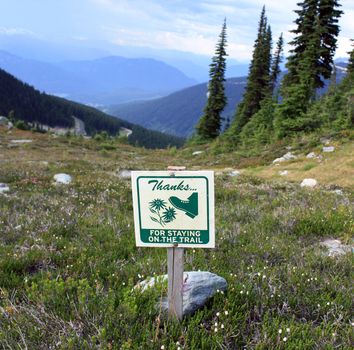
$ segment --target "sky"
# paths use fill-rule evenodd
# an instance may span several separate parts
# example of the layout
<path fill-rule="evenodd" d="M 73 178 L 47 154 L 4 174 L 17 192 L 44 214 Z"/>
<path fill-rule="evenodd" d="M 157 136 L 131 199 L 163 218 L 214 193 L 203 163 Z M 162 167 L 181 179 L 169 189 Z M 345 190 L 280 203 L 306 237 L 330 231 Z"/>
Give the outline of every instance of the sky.
<path fill-rule="evenodd" d="M 228 50 L 229 57 L 239 62 L 247 62 L 251 57 L 260 12 L 264 3 L 267 16 L 272 29 L 274 41 L 283 31 L 286 43 L 292 38 L 289 32 L 294 27 L 293 22 L 297 15 L 292 11 L 297 8 L 296 4 L 298 0 L 135 0 L 0 0 L 0 36 L 26 36 L 56 43 L 69 43 L 73 45 L 101 48 L 111 52 L 122 46 L 183 51 L 200 55 L 211 56 L 214 51 L 223 20 L 227 18 Z M 350 38 L 354 38 L 354 0 L 340 0 L 344 14 L 340 19 L 341 32 L 338 41 L 337 57 L 345 57 L 350 49 Z M 286 46 L 286 52 L 290 48 Z"/>

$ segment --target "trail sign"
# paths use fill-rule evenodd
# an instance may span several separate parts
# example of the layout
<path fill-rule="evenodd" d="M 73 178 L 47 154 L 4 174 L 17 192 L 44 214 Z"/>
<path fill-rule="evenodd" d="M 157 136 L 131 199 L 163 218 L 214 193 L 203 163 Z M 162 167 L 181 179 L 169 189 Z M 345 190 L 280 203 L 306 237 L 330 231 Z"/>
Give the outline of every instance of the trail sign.
<path fill-rule="evenodd" d="M 197 248 L 215 248 L 214 209 L 214 173 L 210 171 L 133 171 L 131 176 L 132 182 L 136 246 Z"/>

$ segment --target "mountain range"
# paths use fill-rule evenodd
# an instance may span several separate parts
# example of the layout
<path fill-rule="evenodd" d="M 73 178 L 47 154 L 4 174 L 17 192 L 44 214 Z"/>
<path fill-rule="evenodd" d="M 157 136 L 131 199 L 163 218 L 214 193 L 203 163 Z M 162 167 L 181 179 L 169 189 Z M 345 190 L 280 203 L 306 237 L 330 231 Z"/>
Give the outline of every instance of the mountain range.
<path fill-rule="evenodd" d="M 177 69 L 161 61 L 148 58 L 128 58 L 117 56 L 111 56 L 89 60 L 53 62 L 46 62 L 17 56 L 2 50 L 0 54 L 0 67 L 21 80 L 32 85 L 36 88 L 47 93 L 56 95 L 87 104 L 92 105 L 100 105 L 115 104 L 133 100 L 154 98 L 159 97 L 188 86 L 194 85 L 196 81 L 188 77 Z"/>

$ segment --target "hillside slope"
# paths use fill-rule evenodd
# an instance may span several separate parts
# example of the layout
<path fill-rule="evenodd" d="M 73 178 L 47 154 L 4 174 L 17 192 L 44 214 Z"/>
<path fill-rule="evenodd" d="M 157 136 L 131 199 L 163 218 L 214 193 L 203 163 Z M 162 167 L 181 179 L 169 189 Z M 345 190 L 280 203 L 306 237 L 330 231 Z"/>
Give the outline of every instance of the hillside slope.
<path fill-rule="evenodd" d="M 189 136 L 193 133 L 195 125 L 201 116 L 207 99 L 207 84 L 203 83 L 179 91 L 158 99 L 147 101 L 143 101 L 115 106 L 108 107 L 109 112 L 114 115 L 119 115 L 128 120 L 143 126 L 164 132 L 164 131 L 184 137 Z M 223 114 L 224 117 L 232 117 L 234 111 L 242 96 L 246 81 L 245 77 L 227 79 L 225 86 L 228 102 Z"/>
<path fill-rule="evenodd" d="M 207 99 L 207 83 L 202 83 L 173 93 L 167 96 L 161 98 L 145 101 L 139 101 L 111 106 L 107 109 L 110 114 L 120 116 L 125 119 L 143 126 L 164 132 L 168 132 L 174 134 L 184 137 L 189 137 L 194 131 L 194 127 L 202 115 Z M 223 113 L 223 117 L 232 119 L 238 104 L 242 98 L 244 89 L 247 82 L 247 77 L 228 78 L 225 83 L 225 88 L 228 101 Z M 346 76 L 346 63 L 336 62 L 337 72 L 337 82 L 339 83 Z M 326 82 L 326 87 L 318 91 L 319 96 L 327 91 L 329 82 Z"/>
<path fill-rule="evenodd" d="M 135 286 L 147 278 L 166 274 L 166 249 L 135 247 L 132 194 L 130 180 L 119 177 L 120 169 L 161 170 L 172 164 L 186 165 L 190 169 L 214 169 L 228 166 L 239 167 L 247 161 L 233 153 L 223 155 L 231 164 L 209 151 L 193 157 L 192 150 L 149 150 L 118 144 L 116 149 L 102 153 L 96 151 L 99 145 L 96 140 L 60 137 L 54 139 L 49 135 L 15 130 L 10 134 L 0 128 L 0 183 L 5 183 L 10 190 L 0 196 L 0 348 L 55 349 L 185 349 L 352 349 L 352 297 L 353 258 L 352 254 L 353 192 L 348 188 L 335 192 L 323 180 L 317 188 L 301 188 L 298 181 L 290 183 L 283 177 L 274 181 L 245 175 L 229 176 L 230 169 L 215 175 L 215 207 L 216 249 L 185 249 L 184 271 L 209 271 L 225 278 L 228 284 L 227 292 L 216 293 L 198 312 L 177 323 L 170 322 L 156 305 L 167 293 L 167 285 L 163 283 L 142 293 Z M 331 257 L 323 242 L 328 240 L 339 242 L 345 246 L 347 253 Z M 70 185 L 53 185 L 53 176 L 60 172 L 73 176 Z M 33 138 L 30 144 L 13 143 L 15 140 Z M 329 156 L 341 159 L 341 151 Z M 338 144 L 338 149 L 344 149 L 344 145 Z M 257 161 L 263 161 L 261 152 Z"/>
<path fill-rule="evenodd" d="M 120 128 L 124 127 L 132 130 L 133 132 L 128 139 L 131 143 L 147 147 L 165 147 L 169 145 L 181 146 L 183 140 L 172 136 L 149 130 L 106 114 L 93 108 L 60 98 L 41 93 L 30 86 L 21 82 L 11 75 L 0 69 L 0 114 L 7 116 L 13 110 L 15 119 L 21 119 L 30 122 L 36 122 L 53 127 L 57 126 L 68 127 L 72 127 L 74 123 L 73 116 L 82 120 L 85 124 L 86 132 L 91 135 L 98 131 L 106 130 L 109 133 L 114 135 L 118 133 Z"/>

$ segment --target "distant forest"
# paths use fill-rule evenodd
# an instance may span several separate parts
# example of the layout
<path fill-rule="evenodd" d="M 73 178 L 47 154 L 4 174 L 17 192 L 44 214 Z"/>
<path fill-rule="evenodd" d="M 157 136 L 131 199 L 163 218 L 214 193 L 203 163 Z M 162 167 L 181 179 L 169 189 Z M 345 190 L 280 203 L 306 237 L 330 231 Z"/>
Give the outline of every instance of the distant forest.
<path fill-rule="evenodd" d="M 86 131 L 90 136 L 101 131 L 107 131 L 110 135 L 114 135 L 118 134 L 121 127 L 131 129 L 132 133 L 128 138 L 129 143 L 149 148 L 164 148 L 170 146 L 175 146 L 179 147 L 183 145 L 184 139 L 177 137 L 146 129 L 142 127 L 108 115 L 93 108 L 61 98 L 45 94 L 40 92 L 29 85 L 20 81 L 0 68 L 0 114 L 6 116 L 12 115 L 15 120 L 22 120 L 27 122 L 44 124 L 53 127 L 57 126 L 70 128 L 74 126 L 73 116 L 82 120 L 85 124 Z"/>

